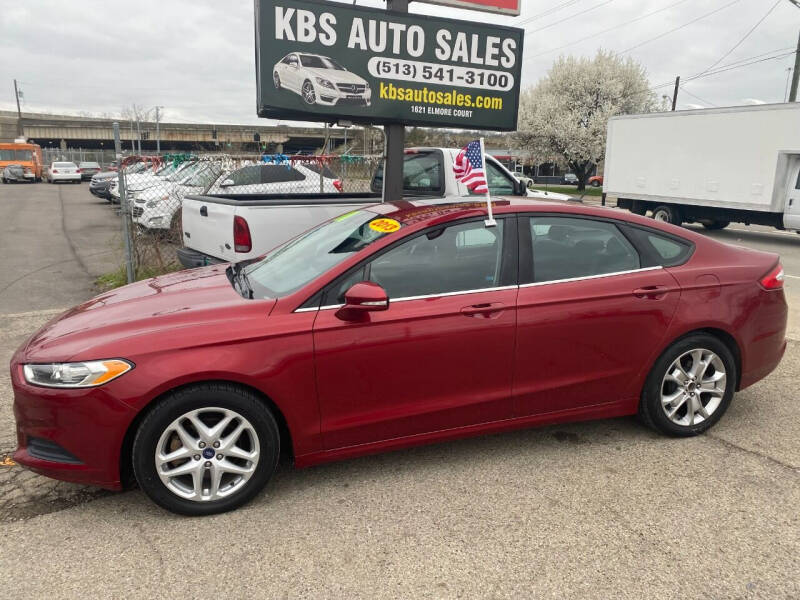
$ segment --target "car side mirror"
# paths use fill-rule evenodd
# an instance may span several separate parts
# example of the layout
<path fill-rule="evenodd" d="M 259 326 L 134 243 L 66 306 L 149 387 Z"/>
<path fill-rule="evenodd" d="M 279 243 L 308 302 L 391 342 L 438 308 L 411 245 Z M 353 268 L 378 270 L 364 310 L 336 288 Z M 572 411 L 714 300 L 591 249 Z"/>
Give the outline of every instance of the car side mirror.
<path fill-rule="evenodd" d="M 231 179 L 226 179 L 220 183 L 220 187 L 229 187 L 234 185 L 234 181 Z"/>
<path fill-rule="evenodd" d="M 385 290 L 379 285 L 373 282 L 364 281 L 354 284 L 345 294 L 345 304 L 337 310 L 336 314 L 337 318 L 347 321 L 355 321 L 363 319 L 369 312 L 384 311 L 389 309 L 389 299 Z"/>

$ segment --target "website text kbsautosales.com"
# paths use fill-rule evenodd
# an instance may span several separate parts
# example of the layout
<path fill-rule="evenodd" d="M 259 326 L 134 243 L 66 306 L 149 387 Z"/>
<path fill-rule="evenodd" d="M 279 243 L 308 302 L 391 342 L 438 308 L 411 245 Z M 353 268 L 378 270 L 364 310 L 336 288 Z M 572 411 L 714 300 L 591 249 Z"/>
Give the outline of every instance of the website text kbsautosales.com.
<path fill-rule="evenodd" d="M 449 107 L 480 108 L 478 109 L 503 110 L 503 97 L 466 94 L 454 90 L 446 92 L 433 90 L 426 87 L 421 88 L 414 88 L 399 86 L 389 83 L 379 82 L 379 97 L 383 100 L 421 103 Z"/>

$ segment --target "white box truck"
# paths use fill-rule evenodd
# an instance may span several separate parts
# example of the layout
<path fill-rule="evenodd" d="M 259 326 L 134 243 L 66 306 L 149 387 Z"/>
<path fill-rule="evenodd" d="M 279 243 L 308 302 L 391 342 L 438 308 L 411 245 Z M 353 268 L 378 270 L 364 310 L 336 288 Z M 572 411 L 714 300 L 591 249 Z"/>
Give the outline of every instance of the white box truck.
<path fill-rule="evenodd" d="M 604 176 L 604 191 L 608 197 L 616 197 L 618 206 L 642 215 L 649 211 L 655 219 L 673 223 L 698 222 L 711 229 L 724 228 L 731 222 L 774 226 L 779 229 L 800 231 L 800 103 L 790 103 L 645 114 L 615 117 L 609 121 Z"/>

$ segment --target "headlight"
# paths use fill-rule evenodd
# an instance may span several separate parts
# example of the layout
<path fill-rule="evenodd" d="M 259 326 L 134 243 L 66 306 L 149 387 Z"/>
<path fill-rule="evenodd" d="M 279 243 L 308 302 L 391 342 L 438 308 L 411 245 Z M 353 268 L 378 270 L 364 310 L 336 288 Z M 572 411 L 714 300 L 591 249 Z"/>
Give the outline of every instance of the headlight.
<path fill-rule="evenodd" d="M 124 374 L 133 368 L 132 364 L 123 360 L 113 359 L 109 360 L 68 363 L 34 364 L 26 364 L 23 368 L 24 376 L 27 382 L 33 385 L 58 388 L 82 388 L 100 386 Z"/>
<path fill-rule="evenodd" d="M 316 77 L 316 80 L 318 84 L 326 88 L 332 89 L 336 89 L 335 88 L 332 82 L 324 78 L 320 77 Z"/>

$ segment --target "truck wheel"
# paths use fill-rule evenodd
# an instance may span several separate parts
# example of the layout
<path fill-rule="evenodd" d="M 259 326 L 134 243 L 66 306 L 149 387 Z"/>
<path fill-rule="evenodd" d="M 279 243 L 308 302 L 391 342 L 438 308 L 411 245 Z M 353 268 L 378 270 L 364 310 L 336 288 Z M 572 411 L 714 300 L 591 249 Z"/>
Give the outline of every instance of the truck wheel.
<path fill-rule="evenodd" d="M 680 211 L 675 207 L 668 205 L 658 205 L 653 211 L 652 217 L 654 220 L 673 224 L 679 226 L 682 222 Z"/>
<path fill-rule="evenodd" d="M 726 228 L 730 223 L 729 221 L 715 220 L 711 220 L 713 221 L 704 222 L 703 225 L 707 230 L 720 230 Z"/>

